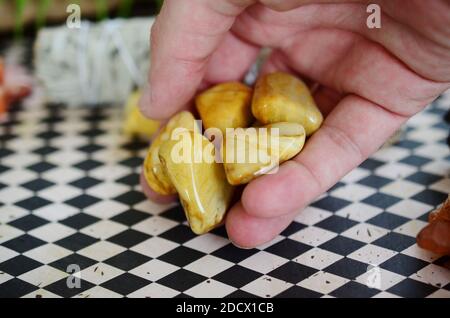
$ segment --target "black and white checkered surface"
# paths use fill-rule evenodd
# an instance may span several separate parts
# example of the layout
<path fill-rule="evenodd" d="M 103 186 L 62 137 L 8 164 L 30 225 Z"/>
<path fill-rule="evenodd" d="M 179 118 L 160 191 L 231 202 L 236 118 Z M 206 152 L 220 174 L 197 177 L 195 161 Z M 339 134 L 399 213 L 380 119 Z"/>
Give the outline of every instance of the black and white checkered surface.
<path fill-rule="evenodd" d="M 195 236 L 186 225 L 184 214 L 179 206 L 160 206 L 147 201 L 141 192 L 138 183 L 139 170 L 147 145 L 128 140 L 120 134 L 121 112 L 119 108 L 85 109 L 70 109 L 53 106 L 14 111 L 0 126 L 0 297 L 300 297 L 450 297 L 449 257 L 440 257 L 420 249 L 415 243 L 415 236 L 426 223 L 428 213 L 444 200 L 450 189 L 450 154 L 446 141 L 449 128 L 442 118 L 450 106 L 450 94 L 443 96 L 424 112 L 409 121 L 404 138 L 394 146 L 380 150 L 299 215 L 293 224 L 272 242 L 258 249 L 242 250 L 231 245 L 223 228 L 202 236 Z M 69 288 L 67 268 L 71 263 L 80 266 L 81 288 Z"/>

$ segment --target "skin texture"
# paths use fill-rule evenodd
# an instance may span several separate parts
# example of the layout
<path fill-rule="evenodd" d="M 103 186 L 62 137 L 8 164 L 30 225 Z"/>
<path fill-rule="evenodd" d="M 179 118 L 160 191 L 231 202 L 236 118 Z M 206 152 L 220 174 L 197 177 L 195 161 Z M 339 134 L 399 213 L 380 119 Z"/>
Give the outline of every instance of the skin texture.
<path fill-rule="evenodd" d="M 450 2 L 446 0 L 423 1 L 419 0 L 395 0 L 377 1 L 382 8 L 381 29 L 367 29 L 367 1 L 257 0 L 166 0 L 152 30 L 152 65 L 149 77 L 150 90 L 145 93 L 141 101 L 142 111 L 151 118 L 166 119 L 180 110 L 189 107 L 191 100 L 198 90 L 220 82 L 240 80 L 256 57 L 261 46 L 273 47 L 273 52 L 263 68 L 263 72 L 284 71 L 291 72 L 312 83 L 320 84 L 312 95 L 325 117 L 324 123 L 308 142 L 303 151 L 292 160 L 284 163 L 277 174 L 264 176 L 254 180 L 246 186 L 241 199 L 228 213 L 226 226 L 230 239 L 240 247 L 253 247 L 271 240 L 287 226 L 303 208 L 371 154 L 403 123 L 450 86 Z"/>

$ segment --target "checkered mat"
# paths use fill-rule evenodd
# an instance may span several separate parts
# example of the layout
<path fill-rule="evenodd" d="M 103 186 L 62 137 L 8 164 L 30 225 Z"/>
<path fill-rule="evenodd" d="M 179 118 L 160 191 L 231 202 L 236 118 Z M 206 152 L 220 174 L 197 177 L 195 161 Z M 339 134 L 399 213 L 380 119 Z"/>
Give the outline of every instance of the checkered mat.
<path fill-rule="evenodd" d="M 203 236 L 196 236 L 188 229 L 181 207 L 155 205 L 145 199 L 138 185 L 139 170 L 146 148 L 146 144 L 128 140 L 120 134 L 121 113 L 119 108 L 85 109 L 70 109 L 52 106 L 37 109 L 15 110 L 0 127 L 0 297 L 320 297 L 372 297 L 389 296 L 412 297 L 450 297 L 450 271 L 444 268 L 450 264 L 450 258 L 434 255 L 417 247 L 414 237 L 426 222 L 427 214 L 445 199 L 450 189 L 450 154 L 446 141 L 449 127 L 442 118 L 450 107 L 450 93 L 439 99 L 429 108 L 409 121 L 403 139 L 394 146 L 380 150 L 302 212 L 290 226 L 272 242 L 258 249 L 242 250 L 230 245 L 223 227 Z M 67 271 L 73 270 L 70 264 L 80 267 L 81 288 L 72 288 L 74 280 Z"/>

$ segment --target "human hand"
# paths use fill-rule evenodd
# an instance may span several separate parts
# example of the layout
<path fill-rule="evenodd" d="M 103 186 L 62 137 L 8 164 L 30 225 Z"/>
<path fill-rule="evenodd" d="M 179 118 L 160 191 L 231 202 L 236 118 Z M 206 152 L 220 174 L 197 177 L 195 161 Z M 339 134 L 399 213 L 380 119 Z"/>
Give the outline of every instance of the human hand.
<path fill-rule="evenodd" d="M 276 174 L 266 175 L 252 181 L 244 189 L 241 200 L 227 213 L 226 228 L 230 239 L 240 247 L 253 247 L 271 240 L 286 227 L 304 207 L 379 148 L 386 139 L 410 117 L 419 111 L 450 86 L 450 2 L 445 0 L 426 1 L 414 0 L 392 0 L 378 1 L 382 11 L 380 29 L 369 29 L 366 24 L 367 14 L 367 1 L 307 0 L 213 0 L 166 0 L 152 30 L 151 42 L 152 52 L 149 80 L 150 88 L 141 101 L 142 111 L 151 118 L 166 119 L 187 106 L 198 90 L 220 82 L 241 80 L 257 56 L 261 47 L 272 47 L 273 51 L 263 67 L 262 72 L 286 71 L 320 84 L 313 94 L 317 104 L 326 118 L 322 126 L 310 139 L 301 153 L 292 160 L 284 163 Z M 161 200 L 148 187 L 143 181 L 144 190 L 152 199 Z"/>

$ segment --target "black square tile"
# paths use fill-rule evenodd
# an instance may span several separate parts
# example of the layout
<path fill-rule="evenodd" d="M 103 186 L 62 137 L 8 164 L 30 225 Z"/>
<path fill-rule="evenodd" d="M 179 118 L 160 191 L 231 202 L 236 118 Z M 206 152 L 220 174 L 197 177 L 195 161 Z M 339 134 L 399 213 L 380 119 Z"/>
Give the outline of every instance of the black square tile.
<path fill-rule="evenodd" d="M 42 173 L 56 167 L 56 165 L 44 161 L 28 166 L 27 169 L 33 171 L 37 173 Z"/>
<path fill-rule="evenodd" d="M 116 181 L 116 182 L 124 184 L 131 186 L 138 185 L 139 183 L 140 175 L 137 173 L 132 173 L 117 180 Z"/>
<path fill-rule="evenodd" d="M 83 213 L 78 213 L 65 219 L 61 221 L 60 222 L 60 223 L 73 228 L 79 230 L 96 222 L 100 220 L 99 218 Z"/>
<path fill-rule="evenodd" d="M 408 220 L 410 219 L 387 212 L 383 212 L 370 219 L 365 222 L 371 224 L 387 229 L 392 230 L 405 223 L 411 220 Z"/>
<path fill-rule="evenodd" d="M 51 182 L 41 178 L 40 178 L 33 180 L 23 184 L 21 186 L 25 188 L 35 192 L 40 191 L 51 186 L 55 184 L 56 183 Z"/>
<path fill-rule="evenodd" d="M 290 288 L 275 296 L 275 298 L 319 298 L 324 295 L 322 294 L 314 291 L 298 286 L 292 286 Z"/>
<path fill-rule="evenodd" d="M 449 270 L 450 270 L 450 255 L 446 256 L 444 256 L 440 257 L 433 262 L 436 265 L 441 266 Z"/>
<path fill-rule="evenodd" d="M 160 216 L 164 217 L 168 219 L 173 220 L 177 222 L 183 222 L 187 219 L 186 218 L 183 208 L 179 205 L 176 206 L 160 214 Z"/>
<path fill-rule="evenodd" d="M 226 230 L 225 226 L 222 225 L 222 226 L 217 227 L 210 232 L 211 233 L 227 239 L 228 239 L 228 234 Z"/>
<path fill-rule="evenodd" d="M 423 203 L 431 205 L 436 206 L 444 202 L 447 198 L 448 194 L 436 191 L 429 189 L 427 189 L 413 196 L 412 199 L 416 200 Z"/>
<path fill-rule="evenodd" d="M 182 293 L 177 294 L 174 298 L 177 299 L 186 299 L 193 298 L 192 296 Z"/>
<path fill-rule="evenodd" d="M 36 135 L 39 138 L 46 140 L 50 140 L 61 136 L 62 134 L 58 132 L 50 130 L 48 131 L 44 131 Z"/>
<path fill-rule="evenodd" d="M 380 292 L 380 291 L 376 289 L 370 288 L 364 285 L 354 281 L 349 282 L 330 293 L 330 295 L 339 298 L 368 298 L 372 297 Z"/>
<path fill-rule="evenodd" d="M 226 296 L 224 297 L 227 298 L 233 299 L 236 298 L 242 299 L 253 298 L 261 298 L 258 296 L 244 291 L 237 289 L 239 290 L 237 290 Z"/>
<path fill-rule="evenodd" d="M 85 194 L 83 194 L 71 199 L 64 202 L 65 203 L 71 206 L 75 207 L 79 209 L 83 209 L 100 201 L 101 200 L 93 196 Z"/>
<path fill-rule="evenodd" d="M 277 278 L 283 281 L 286 281 L 291 283 L 296 284 L 305 279 L 306 279 L 316 273 L 319 270 L 303 265 L 290 261 L 270 272 L 266 275 Z"/>
<path fill-rule="evenodd" d="M 102 182 L 102 181 L 95 178 L 90 177 L 86 176 L 87 177 L 83 177 L 70 183 L 70 185 L 77 187 L 77 188 L 85 190 L 94 186 Z"/>
<path fill-rule="evenodd" d="M 79 294 L 95 286 L 95 285 L 87 281 L 80 279 L 79 284 L 79 289 L 76 285 L 74 288 L 70 288 L 68 284 L 67 283 L 67 279 L 69 278 L 64 278 L 51 284 L 43 288 L 46 290 L 51 292 L 64 298 L 69 298 Z"/>
<path fill-rule="evenodd" d="M 390 271 L 405 276 L 409 276 L 415 273 L 423 268 L 428 265 L 428 263 L 419 259 L 402 254 L 397 254 L 386 261 L 379 266 L 382 268 Z"/>
<path fill-rule="evenodd" d="M 54 147 L 46 145 L 33 150 L 32 152 L 39 155 L 44 155 L 42 156 L 48 155 L 54 152 L 58 151 L 58 149 Z"/>
<path fill-rule="evenodd" d="M 16 278 L 13 278 L 0 285 L 0 298 L 18 298 L 28 294 L 38 289 L 38 287 L 28 283 Z"/>
<path fill-rule="evenodd" d="M 294 221 L 280 234 L 287 237 L 307 227 L 308 226 Z"/>
<path fill-rule="evenodd" d="M 336 212 L 352 203 L 349 201 L 331 196 L 328 196 L 324 198 L 313 203 L 312 202 L 312 206 L 326 210 L 333 212 Z"/>
<path fill-rule="evenodd" d="M 108 264 L 125 271 L 129 271 L 136 267 L 148 262 L 151 258 L 141 254 L 129 250 L 125 250 L 127 251 L 122 252 L 104 261 L 104 263 Z"/>
<path fill-rule="evenodd" d="M 88 160 L 84 160 L 74 165 L 74 167 L 75 167 L 81 170 L 88 171 L 89 171 L 98 167 L 102 165 L 102 163 L 98 161 L 90 159 L 86 159 Z"/>
<path fill-rule="evenodd" d="M 392 250 L 399 252 L 415 244 L 416 241 L 415 238 L 398 233 L 392 232 L 389 233 L 373 242 L 372 244 L 386 248 Z"/>
<path fill-rule="evenodd" d="M 409 149 L 414 149 L 422 145 L 423 145 L 423 143 L 411 140 L 402 140 L 396 143 L 395 142 L 395 146 L 404 148 Z"/>
<path fill-rule="evenodd" d="M 88 137 L 97 137 L 101 135 L 107 133 L 103 130 L 98 128 L 91 128 L 81 132 L 80 134 L 83 136 Z"/>
<path fill-rule="evenodd" d="M 5 188 L 9 186 L 5 184 L 0 182 L 0 190 L 4 189 Z M 1 171 L 0 173 L 1 175 Z"/>
<path fill-rule="evenodd" d="M 404 280 L 393 286 L 386 291 L 391 293 L 402 297 L 409 298 L 422 298 L 426 297 L 431 294 L 437 290 L 437 288 L 431 285 L 425 284 L 421 282 L 408 278 Z"/>
<path fill-rule="evenodd" d="M 0 263 L 0 271 L 10 274 L 12 276 L 19 276 L 27 272 L 37 268 L 43 265 L 35 260 L 22 255 L 19 255 L 15 257 L 8 260 L 4 262 Z"/>
<path fill-rule="evenodd" d="M 334 232 L 339 233 L 341 233 L 354 226 L 358 223 L 357 222 L 350 219 L 335 215 L 333 215 L 314 225 L 318 227 Z"/>
<path fill-rule="evenodd" d="M 108 241 L 112 242 L 119 245 L 129 248 L 142 242 L 146 240 L 152 236 L 132 229 L 128 229 L 114 236 L 109 238 Z"/>
<path fill-rule="evenodd" d="M 73 251 L 77 251 L 86 247 L 93 244 L 99 240 L 90 236 L 80 233 L 76 233 L 72 235 L 55 242 L 55 244 L 56 244 L 65 248 Z"/>
<path fill-rule="evenodd" d="M 173 264 L 180 267 L 183 267 L 197 260 L 205 255 L 205 254 L 196 250 L 184 246 L 180 246 L 176 248 L 159 257 L 160 260 Z"/>
<path fill-rule="evenodd" d="M 128 226 L 131 226 L 152 216 L 147 213 L 145 213 L 137 210 L 131 209 L 129 210 L 124 212 L 113 217 L 111 220 Z"/>
<path fill-rule="evenodd" d="M 141 166 L 143 163 L 143 158 L 136 156 L 125 159 L 119 162 L 119 164 L 132 168 L 135 168 Z"/>
<path fill-rule="evenodd" d="M 91 154 L 98 151 L 102 149 L 104 149 L 104 147 L 100 145 L 94 144 L 89 144 L 80 147 L 76 149 L 78 150 L 89 154 Z"/>
<path fill-rule="evenodd" d="M 180 269 L 164 277 L 156 282 L 160 284 L 181 292 L 186 290 L 198 284 L 206 279 L 205 277 L 190 271 L 184 269 Z"/>
<path fill-rule="evenodd" d="M 151 282 L 144 279 L 138 276 L 129 273 L 125 273 L 112 279 L 100 285 L 105 288 L 113 291 L 122 295 L 127 295 L 142 288 L 147 285 L 151 283 Z"/>
<path fill-rule="evenodd" d="M 391 206 L 400 201 L 400 198 L 398 198 L 394 196 L 382 193 L 376 193 L 366 198 L 362 201 L 364 203 L 384 209 L 385 209 Z"/>
<path fill-rule="evenodd" d="M 141 192 L 133 190 L 131 190 L 113 199 L 119 202 L 123 203 L 127 205 L 134 205 L 143 201 L 147 199 L 146 198 L 145 195 Z"/>
<path fill-rule="evenodd" d="M 394 180 L 383 177 L 374 175 L 370 175 L 358 181 L 358 183 L 366 186 L 378 189 L 392 182 Z"/>
<path fill-rule="evenodd" d="M 188 226 L 182 225 L 178 225 L 161 234 L 158 236 L 181 244 L 193 239 L 196 236 Z"/>
<path fill-rule="evenodd" d="M 0 148 L 0 159 L 4 158 L 14 153 L 14 151 L 12 151 L 6 148 Z"/>
<path fill-rule="evenodd" d="M 259 251 L 256 249 L 242 249 L 237 247 L 232 244 L 229 244 L 213 252 L 212 255 L 219 257 L 234 263 L 238 263 L 247 258 L 257 253 Z"/>
<path fill-rule="evenodd" d="M 361 163 L 359 167 L 362 168 L 373 171 L 374 170 L 380 167 L 385 164 L 385 162 L 370 158 Z"/>
<path fill-rule="evenodd" d="M 51 203 L 50 201 L 42 198 L 38 196 L 34 196 L 27 199 L 25 199 L 15 203 L 15 205 L 16 205 L 25 209 L 25 210 L 32 211 L 38 209 L 47 205 Z"/>
<path fill-rule="evenodd" d="M 326 242 L 319 246 L 321 248 L 332 252 L 341 255 L 345 256 L 351 254 L 351 253 L 365 245 L 365 244 L 359 241 L 349 238 L 342 236 L 338 236 Z"/>
<path fill-rule="evenodd" d="M 45 224 L 49 223 L 50 222 L 33 214 L 29 214 L 21 218 L 15 220 L 9 223 L 8 224 L 26 232 L 26 231 L 30 231 Z"/>
<path fill-rule="evenodd" d="M 416 155 L 411 155 L 399 161 L 401 163 L 407 164 L 413 166 L 420 167 L 427 163 L 428 163 L 432 160 L 431 159 L 423 157 Z"/>
<path fill-rule="evenodd" d="M 241 266 L 239 265 L 235 265 L 220 273 L 213 277 L 213 279 L 231 286 L 238 288 L 240 288 L 262 276 L 263 274 Z"/>
<path fill-rule="evenodd" d="M 324 271 L 335 275 L 344 277 L 348 279 L 353 280 L 359 276 L 367 271 L 368 265 L 358 261 L 347 258 L 343 258 L 324 269 Z"/>
<path fill-rule="evenodd" d="M 288 259 L 292 259 L 296 257 L 313 248 L 311 246 L 289 239 L 285 239 L 269 247 L 264 250 L 271 253 Z"/>
<path fill-rule="evenodd" d="M 327 192 L 333 192 L 333 191 L 338 189 L 341 188 L 347 184 L 345 183 L 340 181 L 338 182 L 331 187 L 329 188 Z"/>
<path fill-rule="evenodd" d="M 10 167 L 0 164 L 0 174 L 1 174 L 11 169 L 10 168 Z"/>
<path fill-rule="evenodd" d="M 46 242 L 27 234 L 24 234 L 20 236 L 3 243 L 1 244 L 4 246 L 17 252 L 22 253 L 35 248 L 42 245 L 46 244 Z"/>
<path fill-rule="evenodd" d="M 79 254 L 74 253 L 55 261 L 49 264 L 51 266 L 62 271 L 67 272 L 68 266 L 72 264 L 75 264 L 79 266 L 81 270 L 82 270 L 91 266 L 98 262 L 96 261 L 86 257 Z"/>
<path fill-rule="evenodd" d="M 128 141 L 121 145 L 121 149 L 122 148 L 129 151 L 138 151 L 142 149 L 144 149 L 148 147 L 148 142 L 146 142 L 137 138 L 129 141 Z"/>
<path fill-rule="evenodd" d="M 429 173 L 428 173 L 421 171 L 419 171 L 407 177 L 406 180 L 407 180 L 424 185 L 430 185 L 442 179 L 444 177 Z"/>

